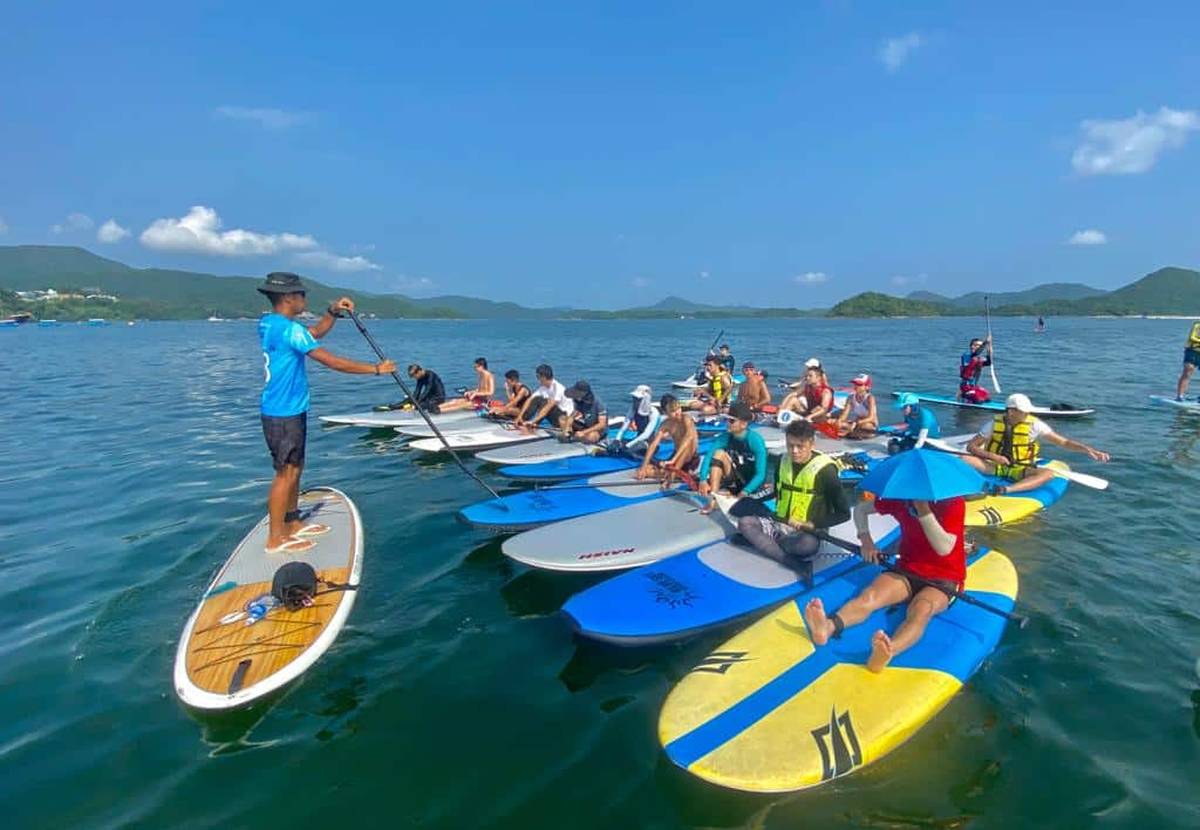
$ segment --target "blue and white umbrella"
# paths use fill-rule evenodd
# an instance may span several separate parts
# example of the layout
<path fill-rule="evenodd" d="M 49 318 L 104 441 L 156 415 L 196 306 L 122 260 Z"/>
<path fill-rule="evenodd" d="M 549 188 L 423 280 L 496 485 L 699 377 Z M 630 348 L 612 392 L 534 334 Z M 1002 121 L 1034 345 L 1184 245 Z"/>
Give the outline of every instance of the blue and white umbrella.
<path fill-rule="evenodd" d="M 879 463 L 859 482 L 858 489 L 872 493 L 881 498 L 907 500 L 938 501 L 954 497 L 982 493 L 985 482 L 983 476 L 955 455 L 921 448 L 902 452 Z"/>

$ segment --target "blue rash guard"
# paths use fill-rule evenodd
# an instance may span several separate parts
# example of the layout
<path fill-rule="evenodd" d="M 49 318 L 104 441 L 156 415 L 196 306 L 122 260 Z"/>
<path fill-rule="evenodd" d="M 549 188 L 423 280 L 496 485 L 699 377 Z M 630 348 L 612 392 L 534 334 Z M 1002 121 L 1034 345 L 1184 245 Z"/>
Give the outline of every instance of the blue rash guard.
<path fill-rule="evenodd" d="M 906 415 L 904 420 L 907 426 L 904 436 L 916 439 L 923 429 L 927 430 L 927 437 L 934 438 L 941 438 L 940 428 L 936 418 L 930 410 L 923 406 L 915 405 L 910 407 L 910 414 Z"/>
<path fill-rule="evenodd" d="M 720 433 L 715 439 L 711 447 L 705 454 L 698 473 L 698 478 L 702 481 L 707 480 L 715 453 L 719 450 L 725 450 L 733 459 L 735 471 L 741 471 L 742 478 L 745 482 L 741 489 L 743 494 L 752 494 L 761 488 L 766 480 L 768 454 L 764 439 L 755 429 L 747 429 L 741 438 L 737 438 L 727 431 Z M 753 465 L 752 473 L 749 469 Z"/>
<path fill-rule="evenodd" d="M 289 417 L 307 412 L 309 405 L 309 392 L 305 362 L 306 355 L 320 346 L 306 326 L 274 312 L 261 316 L 259 323 L 259 331 L 264 361 L 264 386 L 261 396 L 261 414 L 273 417 Z"/>

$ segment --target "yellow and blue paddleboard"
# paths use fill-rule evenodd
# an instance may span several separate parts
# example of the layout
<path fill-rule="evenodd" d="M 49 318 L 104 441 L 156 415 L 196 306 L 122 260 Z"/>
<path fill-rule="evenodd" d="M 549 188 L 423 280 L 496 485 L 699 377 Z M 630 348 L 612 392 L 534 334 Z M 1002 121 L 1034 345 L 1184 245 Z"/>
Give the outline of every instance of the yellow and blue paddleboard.
<path fill-rule="evenodd" d="M 834 611 L 869 584 L 881 571 L 877 565 L 853 571 L 789 602 L 723 644 L 686 675 L 668 695 L 659 718 L 659 738 L 670 760 L 697 776 L 724 787 L 751 792 L 789 792 L 813 787 L 861 769 L 896 748 L 941 710 L 994 649 L 1004 630 L 1006 619 L 960 600 L 931 621 L 922 640 L 894 660 L 878 675 L 865 669 L 872 633 L 881 628 L 892 634 L 905 617 L 904 605 L 880 611 L 821 648 L 812 644 L 803 615 L 804 603 L 819 595 L 828 611 Z M 968 558 L 967 593 L 1003 611 L 1012 610 L 1017 593 L 1017 574 L 1010 560 L 998 551 L 981 550 Z"/>
<path fill-rule="evenodd" d="M 1067 479 L 1056 476 L 1038 487 L 1031 490 L 1012 495 L 987 496 L 968 500 L 966 506 L 965 523 L 966 527 L 986 527 L 1002 525 L 1023 519 L 1057 502 L 1065 492 L 1069 483 Z M 1055 469 L 1070 470 L 1064 462 L 1053 460 L 1040 465 Z M 1006 484 L 1011 482 L 988 475 L 985 479 L 991 483 Z"/>

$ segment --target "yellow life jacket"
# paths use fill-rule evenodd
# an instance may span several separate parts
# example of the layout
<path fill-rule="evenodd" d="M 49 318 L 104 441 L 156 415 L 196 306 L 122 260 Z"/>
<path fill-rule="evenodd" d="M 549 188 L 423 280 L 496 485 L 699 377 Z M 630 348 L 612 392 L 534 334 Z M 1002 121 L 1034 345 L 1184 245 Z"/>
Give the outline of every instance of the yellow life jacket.
<path fill-rule="evenodd" d="M 1035 418 L 1032 414 L 1026 414 L 1023 419 L 1011 428 L 1002 414 L 994 418 L 992 434 L 987 447 L 989 452 L 1005 456 L 1016 466 L 1032 466 L 1038 463 L 1040 447 L 1039 443 L 1030 437 Z"/>
<path fill-rule="evenodd" d="M 725 382 L 724 378 L 727 376 L 723 373 L 719 373 L 710 379 L 709 384 L 709 390 L 713 397 L 719 402 L 723 402 L 731 394 L 731 386 Z"/>
<path fill-rule="evenodd" d="M 1200 350 L 1200 322 L 1194 322 L 1189 334 L 1188 343 L 1188 347 L 1193 349 Z"/>
<path fill-rule="evenodd" d="M 798 472 L 794 472 L 790 455 L 786 450 L 779 466 L 776 478 L 776 515 L 780 521 L 807 521 L 816 496 L 815 483 L 818 474 L 826 467 L 835 464 L 835 459 L 816 450 L 809 462 Z"/>

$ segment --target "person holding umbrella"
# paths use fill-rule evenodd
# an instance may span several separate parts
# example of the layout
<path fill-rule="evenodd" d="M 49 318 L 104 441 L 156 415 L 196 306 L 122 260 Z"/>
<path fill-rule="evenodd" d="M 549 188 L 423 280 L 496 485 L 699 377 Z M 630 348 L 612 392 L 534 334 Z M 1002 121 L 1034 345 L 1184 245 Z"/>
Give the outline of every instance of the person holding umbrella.
<path fill-rule="evenodd" d="M 858 489 L 878 496 L 856 504 L 853 515 L 864 562 L 879 563 L 880 555 L 867 527 L 870 513 L 894 516 L 900 527 L 899 560 L 895 566 L 887 566 L 862 592 L 828 615 L 820 598 L 811 599 L 804 611 L 813 644 L 823 647 L 831 637 L 839 637 L 844 628 L 865 622 L 878 609 L 907 602 L 906 617 L 891 637 L 881 629 L 875 632 L 866 666 L 871 672 L 881 672 L 894 657 L 920 641 L 930 620 L 947 609 L 962 590 L 966 575 L 964 528 L 965 520 L 965 495 L 979 493 L 984 483 L 982 476 L 955 456 L 917 448 L 883 461 L 863 479 Z"/>

